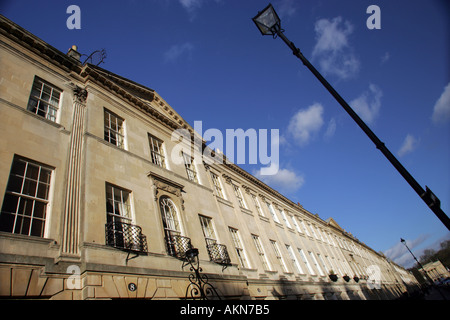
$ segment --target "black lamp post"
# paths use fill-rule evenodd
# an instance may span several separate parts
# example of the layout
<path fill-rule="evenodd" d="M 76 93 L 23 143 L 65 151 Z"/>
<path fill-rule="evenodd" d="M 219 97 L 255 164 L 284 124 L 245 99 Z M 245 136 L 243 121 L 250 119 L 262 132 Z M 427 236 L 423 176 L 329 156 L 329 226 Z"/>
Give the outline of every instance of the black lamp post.
<path fill-rule="evenodd" d="M 182 267 L 183 269 L 186 265 L 190 265 L 190 270 L 192 273 L 188 276 L 189 281 L 189 285 L 187 286 L 185 295 L 186 299 L 190 299 L 197 300 L 197 299 L 204 300 L 216 299 L 221 300 L 220 296 L 213 285 L 209 283 L 209 279 L 206 275 L 201 273 L 202 269 L 199 264 L 199 250 L 196 248 L 191 248 L 185 252 L 185 258 Z"/>
<path fill-rule="evenodd" d="M 423 267 L 422 265 L 415 256 L 412 252 L 407 245 L 405 240 L 402 238 L 401 237 L 401 241 L 405 246 L 411 254 L 419 266 L 424 272 L 426 276 L 427 280 L 432 282 L 431 278 L 429 277 L 426 271 Z"/>
<path fill-rule="evenodd" d="M 271 35 L 275 38 L 278 36 L 285 42 L 292 51 L 295 56 L 299 58 L 302 62 L 316 77 L 359 126 L 373 142 L 376 146 L 398 171 L 447 228 L 450 231 L 450 219 L 440 207 L 440 201 L 427 186 L 425 191 L 420 185 L 403 166 L 388 149 L 385 145 L 371 130 L 347 103 L 327 81 L 303 55 L 299 49 L 284 35 L 284 31 L 281 27 L 280 19 L 270 3 L 266 8 L 253 18 L 255 24 L 263 35 Z"/>
<path fill-rule="evenodd" d="M 402 238 L 401 237 L 401 241 L 405 246 L 411 254 L 419 266 L 423 271 L 427 280 L 427 282 L 428 280 L 433 287 L 434 285 L 434 283 L 423 266 L 418 260 L 412 252 L 407 245 L 405 240 Z M 443 300 L 447 300 L 443 293 L 440 290 L 436 285 L 436 287 L 437 291 L 439 292 L 443 299 Z M 420 274 L 420 271 L 419 272 Z"/>

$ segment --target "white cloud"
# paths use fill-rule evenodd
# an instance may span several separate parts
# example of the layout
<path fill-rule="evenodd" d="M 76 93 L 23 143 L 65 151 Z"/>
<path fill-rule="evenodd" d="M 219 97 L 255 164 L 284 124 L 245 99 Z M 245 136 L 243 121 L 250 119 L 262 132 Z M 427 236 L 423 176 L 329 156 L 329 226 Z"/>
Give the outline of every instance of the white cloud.
<path fill-rule="evenodd" d="M 187 12 L 189 16 L 189 20 L 192 22 L 196 17 L 197 13 L 202 6 L 206 3 L 206 4 L 212 1 L 208 0 L 178 0 L 181 5 Z M 220 3 L 224 0 L 214 0 L 215 3 Z"/>
<path fill-rule="evenodd" d="M 411 254 L 407 249 L 403 243 L 399 241 L 395 245 L 384 252 L 385 255 L 396 263 L 403 266 L 408 268 L 413 266 L 415 262 Z M 430 236 L 427 234 L 420 234 L 416 239 L 412 240 L 406 240 L 406 244 L 411 251 L 418 247 L 426 241 Z M 416 252 L 418 259 L 420 256 L 419 252 Z"/>
<path fill-rule="evenodd" d="M 368 91 L 366 91 L 358 97 L 350 102 L 350 105 L 355 111 L 362 119 L 364 121 L 370 124 L 373 123 L 377 116 L 378 116 L 381 105 L 381 98 L 383 94 L 380 88 L 375 85 L 371 84 Z"/>
<path fill-rule="evenodd" d="M 418 144 L 418 140 L 413 136 L 410 134 L 408 134 L 405 139 L 403 143 L 398 152 L 398 155 L 401 157 L 408 153 L 409 153 L 415 150 Z"/>
<path fill-rule="evenodd" d="M 433 122 L 437 124 L 439 123 L 443 123 L 449 120 L 450 120 L 450 82 L 444 89 L 444 90 L 440 97 L 435 104 L 433 110 L 432 118 Z"/>
<path fill-rule="evenodd" d="M 192 12 L 192 11 L 201 7 L 203 1 L 201 0 L 179 0 L 180 3 L 187 11 Z"/>
<path fill-rule="evenodd" d="M 315 27 L 316 37 L 317 41 L 312 53 L 313 59 L 318 59 L 320 67 L 324 73 L 334 75 L 342 79 L 347 79 L 356 75 L 360 67 L 360 63 L 353 53 L 350 45 L 349 44 L 349 37 L 353 32 L 353 25 L 348 21 L 343 21 L 341 16 L 333 18 L 332 20 L 325 19 L 321 19 L 316 22 Z"/>
<path fill-rule="evenodd" d="M 279 168 L 276 174 L 272 175 L 261 175 L 261 169 L 253 173 L 255 177 L 271 187 L 283 193 L 291 193 L 296 191 L 301 188 L 305 181 L 304 177 L 301 175 L 299 175 L 293 171 L 285 168 L 283 169 Z"/>
<path fill-rule="evenodd" d="M 164 54 L 164 61 L 167 62 L 176 62 L 180 57 L 185 56 L 189 59 L 193 58 L 192 57 L 192 53 L 194 49 L 194 45 L 189 42 L 187 42 L 183 44 L 179 44 L 171 46 Z"/>
<path fill-rule="evenodd" d="M 390 56 L 389 52 L 386 52 L 381 58 L 381 64 L 383 64 L 387 62 L 390 58 Z"/>
<path fill-rule="evenodd" d="M 323 113 L 323 107 L 320 103 L 316 103 L 305 109 L 299 110 L 291 119 L 288 126 L 288 132 L 296 139 L 296 143 L 300 145 L 306 145 L 311 139 L 315 133 L 319 131 L 322 126 L 324 122 L 322 115 Z"/>
<path fill-rule="evenodd" d="M 335 134 L 336 128 L 336 121 L 333 117 L 329 122 L 325 133 L 324 136 L 325 139 L 329 139 Z"/>
<path fill-rule="evenodd" d="M 280 2 L 276 4 L 277 12 L 279 15 L 281 19 L 286 18 L 288 18 L 292 16 L 296 13 L 297 9 L 295 6 L 295 0 L 281 0 Z"/>

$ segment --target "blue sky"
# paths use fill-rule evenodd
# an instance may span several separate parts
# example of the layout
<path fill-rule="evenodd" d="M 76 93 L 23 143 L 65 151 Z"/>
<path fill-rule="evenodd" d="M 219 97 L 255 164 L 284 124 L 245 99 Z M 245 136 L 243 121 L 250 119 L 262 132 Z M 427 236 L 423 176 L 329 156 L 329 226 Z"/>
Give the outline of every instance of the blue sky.
<path fill-rule="evenodd" d="M 325 219 L 332 217 L 345 229 L 377 251 L 383 251 L 396 262 L 407 267 L 412 266 L 412 258 L 400 242 L 402 236 L 418 257 L 424 249 L 450 238 L 449 232 L 341 107 L 291 52 L 281 40 L 262 36 L 250 19 L 267 5 L 268 1 L 201 0 L 39 1 L 6 0 L 0 3 L 0 13 L 65 53 L 74 43 L 84 55 L 105 47 L 108 56 L 102 67 L 156 90 L 187 122 L 202 121 L 204 129 L 278 129 L 280 134 L 280 170 L 276 176 L 260 176 L 261 165 L 240 165 L 245 169 L 305 208 Z M 441 206 L 446 213 L 450 213 L 450 96 L 449 35 L 450 9 L 446 1 L 322 0 L 273 0 L 273 4 L 281 18 L 286 34 L 354 109 L 423 187 L 427 184 L 441 200 Z M 68 30 L 66 8 L 73 3 L 81 8 L 81 29 Z M 374 4 L 380 7 L 381 29 L 369 30 L 366 25 L 368 7 Z"/>

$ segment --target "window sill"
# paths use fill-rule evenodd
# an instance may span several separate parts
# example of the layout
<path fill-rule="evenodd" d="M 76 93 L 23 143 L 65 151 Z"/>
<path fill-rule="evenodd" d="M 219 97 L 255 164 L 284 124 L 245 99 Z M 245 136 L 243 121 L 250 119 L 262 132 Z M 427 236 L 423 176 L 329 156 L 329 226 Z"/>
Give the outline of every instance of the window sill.
<path fill-rule="evenodd" d="M 281 223 L 274 221 L 275 225 L 283 229 L 284 229 L 284 227 Z"/>
<path fill-rule="evenodd" d="M 0 231 L 0 240 L 5 239 L 18 241 L 31 242 L 40 244 L 51 245 L 56 245 L 57 243 L 54 239 L 46 238 L 35 236 L 29 236 L 20 234 L 16 234 L 2 231 Z"/>
<path fill-rule="evenodd" d="M 251 210 L 241 207 L 240 208 L 242 212 L 251 216 L 253 216 L 253 214 Z"/>
<path fill-rule="evenodd" d="M 233 203 L 229 201 L 218 196 L 215 196 L 218 201 L 219 202 L 228 206 L 232 208 L 234 208 L 233 204 L 231 204 Z"/>

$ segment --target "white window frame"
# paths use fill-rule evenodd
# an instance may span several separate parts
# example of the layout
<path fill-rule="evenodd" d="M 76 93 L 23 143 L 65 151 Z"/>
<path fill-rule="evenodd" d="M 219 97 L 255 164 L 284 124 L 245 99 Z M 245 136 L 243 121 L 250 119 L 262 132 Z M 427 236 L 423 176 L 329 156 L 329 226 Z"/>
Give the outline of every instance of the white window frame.
<path fill-rule="evenodd" d="M 59 119 L 59 112 L 62 99 L 62 93 L 63 91 L 52 84 L 36 76 L 35 76 L 27 106 L 27 110 L 48 120 L 56 123 Z M 44 99 L 43 94 L 48 94 L 48 99 Z M 50 88 L 50 92 L 48 93 L 44 92 Z M 44 109 L 40 108 L 43 104 Z"/>
<path fill-rule="evenodd" d="M 278 223 L 280 223 L 280 221 L 274 210 L 272 203 L 271 203 L 267 201 L 266 200 L 266 204 L 270 213 L 271 214 L 274 221 Z"/>
<path fill-rule="evenodd" d="M 215 173 L 211 171 L 210 173 L 213 184 L 215 190 L 216 196 L 220 197 L 218 198 L 226 199 L 223 191 L 223 187 L 219 176 Z"/>
<path fill-rule="evenodd" d="M 274 240 L 270 240 L 273 250 L 274 248 L 275 255 L 284 273 L 288 273 L 289 272 L 286 265 L 282 255 L 278 247 L 278 245 L 276 241 Z"/>
<path fill-rule="evenodd" d="M 311 236 L 308 230 L 304 221 L 305 220 L 299 220 L 302 226 L 304 231 L 306 232 L 304 233 L 308 236 Z"/>
<path fill-rule="evenodd" d="M 322 269 L 318 263 L 316 258 L 315 257 L 314 253 L 311 251 L 308 252 L 308 253 L 310 256 L 313 262 L 313 263 L 321 276 L 324 276 L 325 275 Z"/>
<path fill-rule="evenodd" d="M 292 229 L 292 227 L 288 220 L 287 216 L 284 210 L 283 209 L 279 209 L 279 211 L 281 215 L 283 220 L 284 220 L 285 224 L 288 228 Z"/>
<path fill-rule="evenodd" d="M 287 250 L 290 258 L 292 262 L 292 263 L 296 269 L 299 274 L 304 274 L 304 273 L 297 259 L 291 246 L 287 244 L 285 244 Z"/>
<path fill-rule="evenodd" d="M 310 264 L 308 260 L 306 255 L 304 253 L 302 249 L 298 248 L 297 247 L 300 256 L 303 262 L 307 268 L 308 271 L 310 275 L 315 275 L 315 273 Z"/>
<path fill-rule="evenodd" d="M 310 228 L 313 235 L 318 241 L 319 239 L 319 238 L 315 231 L 315 226 L 312 224 L 308 223 L 308 227 Z"/>
<path fill-rule="evenodd" d="M 324 269 L 325 274 L 328 270 L 327 269 L 327 267 L 320 253 L 317 253 L 317 257 L 319 258 L 319 261 L 322 265 Z"/>
<path fill-rule="evenodd" d="M 164 146 L 164 141 L 149 133 L 148 132 L 148 136 L 150 151 L 150 155 L 152 163 L 163 168 L 167 168 L 166 164 L 166 160 Z"/>
<path fill-rule="evenodd" d="M 264 214 L 260 204 L 259 200 L 257 196 L 253 194 L 251 194 L 251 196 L 253 200 L 253 202 L 256 208 L 258 214 L 264 217 Z"/>
<path fill-rule="evenodd" d="M 249 268 L 251 267 L 247 256 L 246 251 L 240 237 L 239 230 L 231 227 L 229 227 L 229 231 L 236 251 L 240 264 L 242 268 Z"/>
<path fill-rule="evenodd" d="M 186 171 L 188 179 L 191 181 L 198 183 L 198 177 L 196 167 L 194 162 L 194 158 L 189 155 L 182 152 L 182 154 L 184 161 Z"/>
<path fill-rule="evenodd" d="M 260 238 L 258 235 L 252 234 L 252 239 L 253 239 L 256 250 L 259 256 L 259 258 L 264 270 L 269 271 L 271 270 L 271 268 L 266 256 L 265 251 L 260 240 Z"/>
<path fill-rule="evenodd" d="M 297 221 L 297 220 L 296 216 L 291 216 L 293 223 L 295 228 L 298 232 L 303 233 Z"/>
<path fill-rule="evenodd" d="M 111 219 L 114 221 L 119 218 L 120 222 L 131 223 L 133 220 L 132 208 L 131 203 L 131 198 L 132 192 L 123 188 L 114 185 L 106 182 L 106 190 L 105 195 L 107 204 L 106 209 L 107 216 L 107 220 Z M 108 211 L 108 203 L 112 208 L 112 212 Z M 110 199 L 108 196 L 109 193 L 112 197 Z"/>
<path fill-rule="evenodd" d="M 1 226 L 1 230 L 7 232 L 15 234 L 21 234 L 29 236 L 46 237 L 48 215 L 48 209 L 50 202 L 50 191 L 54 169 L 47 165 L 38 163 L 35 161 L 23 158 L 18 156 L 14 156 L 6 189 L 0 215 L 0 223 L 5 219 L 5 225 Z M 6 223 L 13 217 L 14 221 L 9 231 L 9 222 L 6 230 Z M 18 166 L 24 166 L 22 174 L 16 173 Z M 41 224 L 38 233 L 32 226 Z M 5 210 L 13 209 L 14 203 L 16 201 L 14 212 Z M 29 206 L 32 210 L 27 213 Z M 25 233 L 24 227 L 29 230 Z M 19 225 L 19 230 L 16 230 Z"/>
<path fill-rule="evenodd" d="M 236 197 L 238 201 L 239 206 L 242 208 L 247 209 L 246 203 L 244 199 L 243 195 L 240 189 L 240 187 L 234 184 L 232 184 L 233 189 Z"/>
<path fill-rule="evenodd" d="M 206 240 L 211 240 L 216 241 L 218 240 L 216 234 L 215 230 L 213 225 L 212 218 L 206 216 L 200 215 L 199 214 L 200 223 L 202 228 L 203 234 Z"/>
<path fill-rule="evenodd" d="M 105 108 L 104 109 L 104 140 L 121 149 L 125 149 L 125 120 L 113 112 Z M 113 127 L 112 124 L 113 122 L 116 128 Z"/>

